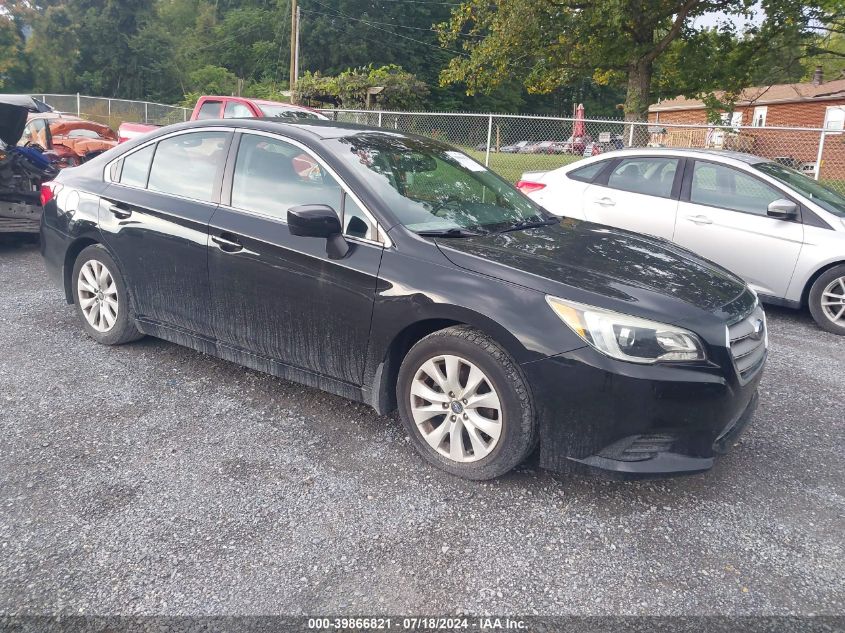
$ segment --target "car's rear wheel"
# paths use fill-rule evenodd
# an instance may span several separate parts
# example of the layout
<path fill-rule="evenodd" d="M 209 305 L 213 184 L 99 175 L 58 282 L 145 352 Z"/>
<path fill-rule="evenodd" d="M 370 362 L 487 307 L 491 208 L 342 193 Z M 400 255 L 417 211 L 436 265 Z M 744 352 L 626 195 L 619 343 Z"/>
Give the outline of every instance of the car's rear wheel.
<path fill-rule="evenodd" d="M 845 335 L 845 265 L 840 265 L 832 268 L 821 275 L 814 283 L 809 294 L 809 307 L 812 315 L 819 326 L 830 332 L 841 335 Z"/>
<path fill-rule="evenodd" d="M 525 459 L 536 444 L 536 420 L 530 392 L 521 371 L 505 350 L 489 337 L 474 328 L 458 326 L 433 333 L 419 341 L 407 354 L 400 369 L 397 385 L 397 398 L 402 420 L 416 448 L 427 461 L 452 474 L 469 479 L 489 479 L 506 473 Z"/>
<path fill-rule="evenodd" d="M 110 345 L 117 345 L 141 338 L 142 334 L 136 329 L 125 284 L 116 264 L 103 245 L 96 244 L 83 249 L 76 259 L 72 277 L 74 302 L 86 332 L 99 343 Z"/>

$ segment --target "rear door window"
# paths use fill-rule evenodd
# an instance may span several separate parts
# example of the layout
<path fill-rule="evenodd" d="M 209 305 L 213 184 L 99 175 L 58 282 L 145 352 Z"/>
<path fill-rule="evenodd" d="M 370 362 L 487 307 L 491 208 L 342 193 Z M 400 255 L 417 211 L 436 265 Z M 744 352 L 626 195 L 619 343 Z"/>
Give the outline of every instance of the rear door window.
<path fill-rule="evenodd" d="M 200 108 L 197 114 L 196 120 L 213 119 L 220 118 L 220 113 L 222 102 L 220 101 L 205 101 Z"/>
<path fill-rule="evenodd" d="M 570 179 L 586 182 L 592 182 L 597 175 L 606 167 L 609 161 L 607 160 L 601 160 L 569 172 L 567 175 Z"/>
<path fill-rule="evenodd" d="M 182 134 L 162 140 L 158 144 L 150 171 L 148 186 L 149 190 L 207 202 L 213 202 L 215 187 L 220 177 L 225 156 L 225 147 L 230 133 L 221 131 L 202 131 Z"/>
<path fill-rule="evenodd" d="M 640 194 L 670 198 L 673 185 L 679 162 L 679 158 L 645 157 L 622 159 L 610 174 L 608 180 L 608 187 Z"/>

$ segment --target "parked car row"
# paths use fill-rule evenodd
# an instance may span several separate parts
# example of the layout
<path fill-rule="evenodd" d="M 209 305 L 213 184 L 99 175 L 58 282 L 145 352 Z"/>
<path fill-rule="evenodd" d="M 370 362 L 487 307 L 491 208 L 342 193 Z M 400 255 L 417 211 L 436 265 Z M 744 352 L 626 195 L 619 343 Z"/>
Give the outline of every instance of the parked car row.
<path fill-rule="evenodd" d="M 727 268 L 743 277 L 764 301 L 796 308 L 807 306 L 820 327 L 837 334 L 845 334 L 845 196 L 779 163 L 748 154 L 709 150 L 650 148 L 611 152 L 551 171 L 525 173 L 517 187 L 555 215 L 580 219 L 651 235 L 672 241 Z"/>
<path fill-rule="evenodd" d="M 505 153 L 534 154 L 579 154 L 583 152 L 586 145 L 589 141 L 589 137 L 571 137 L 565 141 L 548 140 L 535 142 L 523 140 L 509 145 L 505 145 L 498 148 L 498 152 Z M 479 146 L 482 149 L 486 149 L 486 144 Z"/>
<path fill-rule="evenodd" d="M 92 337 L 103 344 L 125 343 L 147 334 L 178 342 L 236 362 L 371 404 L 381 414 L 397 409 L 415 445 L 425 459 L 451 473 L 476 480 L 497 476 L 517 464 L 539 444 L 541 465 L 561 472 L 576 464 L 631 476 L 705 471 L 752 418 L 769 342 L 760 300 L 809 309 L 822 328 L 845 335 L 845 197 L 777 162 L 743 154 L 650 148 L 618 151 L 590 142 L 601 154 L 553 171 L 525 173 L 516 190 L 473 159 L 438 142 L 400 133 L 324 121 L 307 113 L 274 117 L 226 116 L 229 98 L 205 97 L 197 105 L 191 122 L 152 130 L 119 145 L 95 124 L 47 111 L 35 100 L 5 100 L 0 200 L 12 191 L 23 204 L 44 206 L 40 232 L 46 265 Z M 587 136 L 513 146 L 518 153 L 576 151 Z"/>

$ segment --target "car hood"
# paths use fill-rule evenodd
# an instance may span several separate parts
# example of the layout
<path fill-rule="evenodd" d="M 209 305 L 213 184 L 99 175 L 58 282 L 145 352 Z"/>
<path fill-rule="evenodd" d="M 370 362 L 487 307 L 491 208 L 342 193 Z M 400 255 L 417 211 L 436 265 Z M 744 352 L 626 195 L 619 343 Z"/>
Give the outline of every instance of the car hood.
<path fill-rule="evenodd" d="M 28 112 L 25 108 L 11 104 L 0 102 L 0 139 L 7 145 L 12 146 L 17 144 L 21 137 L 26 124 Z"/>
<path fill-rule="evenodd" d="M 52 135 L 57 136 L 66 135 L 72 131 L 81 129 L 93 131 L 100 135 L 101 140 L 109 140 L 118 141 L 117 135 L 111 128 L 106 125 L 95 122 L 84 120 L 74 120 L 61 118 L 48 121 L 50 129 Z M 78 137 L 81 139 L 88 137 Z M 93 141 L 98 139 L 89 139 Z"/>
<path fill-rule="evenodd" d="M 700 315 L 701 311 L 716 313 L 729 321 L 749 311 L 755 299 L 742 280 L 726 270 L 668 241 L 565 217 L 560 223 L 551 226 L 466 238 L 436 240 L 443 254 L 458 266 L 552 294 L 589 304 L 597 299 L 596 295 L 630 304 L 619 309 L 646 316 L 673 314 L 686 317 Z"/>
<path fill-rule="evenodd" d="M 0 140 L 9 145 L 15 145 L 21 138 L 27 120 L 28 112 L 48 111 L 49 107 L 27 95 L 0 95 Z"/>

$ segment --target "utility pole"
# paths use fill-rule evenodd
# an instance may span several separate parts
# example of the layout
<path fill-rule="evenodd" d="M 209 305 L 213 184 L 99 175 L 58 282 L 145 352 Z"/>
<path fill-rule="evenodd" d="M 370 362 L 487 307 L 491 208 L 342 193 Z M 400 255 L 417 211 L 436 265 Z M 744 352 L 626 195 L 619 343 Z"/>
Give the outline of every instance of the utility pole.
<path fill-rule="evenodd" d="M 298 28 L 298 11 L 297 0 L 291 0 L 291 18 L 290 59 L 290 83 L 291 103 L 296 103 L 295 93 L 295 89 L 297 70 L 297 60 Z"/>
<path fill-rule="evenodd" d="M 299 69 L 300 47 L 300 26 L 301 16 L 300 7 L 296 6 L 296 27 L 294 63 L 294 77 L 298 82 Z"/>

